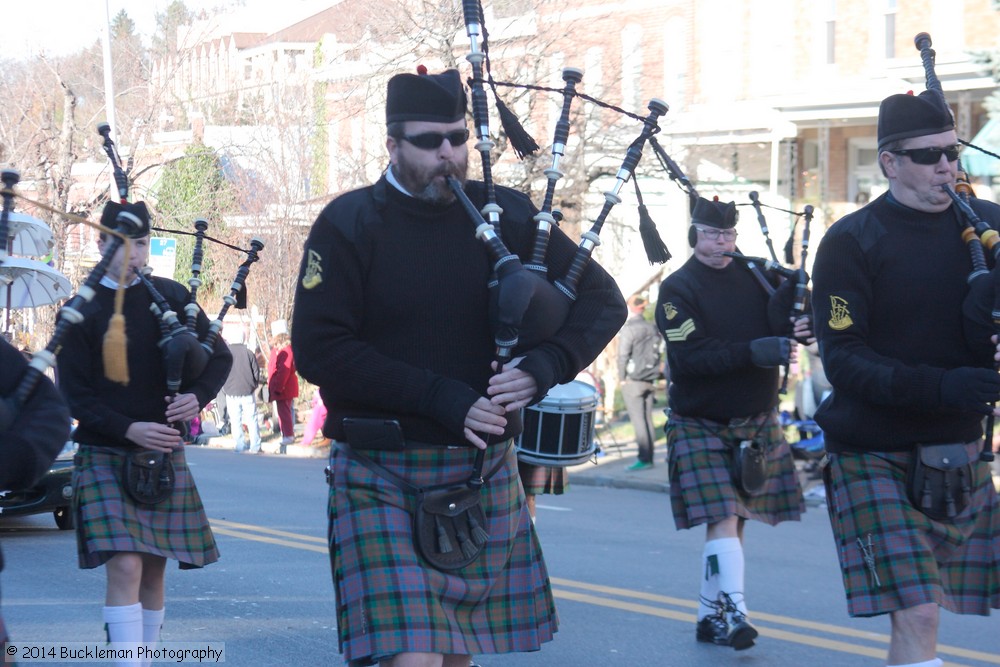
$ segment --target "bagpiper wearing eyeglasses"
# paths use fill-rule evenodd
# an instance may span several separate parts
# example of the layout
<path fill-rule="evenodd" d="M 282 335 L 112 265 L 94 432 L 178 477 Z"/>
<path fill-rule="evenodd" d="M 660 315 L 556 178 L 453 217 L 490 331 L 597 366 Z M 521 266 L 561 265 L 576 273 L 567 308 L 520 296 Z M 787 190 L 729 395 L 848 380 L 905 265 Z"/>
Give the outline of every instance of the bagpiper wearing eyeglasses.
<path fill-rule="evenodd" d="M 824 432 L 829 464 L 826 468 L 827 500 L 851 616 L 890 615 L 893 624 L 887 664 L 934 667 L 943 663 L 935 657 L 940 605 L 954 613 L 986 615 L 1000 604 L 1000 514 L 987 463 L 978 459 L 983 417 L 1000 395 L 1000 376 L 992 369 L 997 348 L 991 341 L 992 275 L 967 283 L 972 264 L 950 194 L 943 189 L 956 183 L 958 151 L 952 113 L 939 90 L 927 90 L 919 95 L 897 94 L 882 100 L 878 120 L 879 166 L 889 182 L 888 192 L 831 226 L 819 247 L 814 268 L 814 312 L 821 355 L 833 392 L 814 415 Z M 970 203 L 978 215 L 996 229 L 1000 208 L 976 199 Z M 936 474 L 917 464 L 937 457 L 952 472 Z"/>
<path fill-rule="evenodd" d="M 771 524 L 798 519 L 805 506 L 788 445 L 777 420 L 779 365 L 787 363 L 791 336 L 810 338 L 808 317 L 793 324 L 789 318 L 795 283 L 768 272 L 756 275 L 744 264 L 725 254 L 736 251 L 736 204 L 697 199 L 688 238 L 694 254 L 661 284 L 655 322 L 665 338 L 671 378 L 667 431 L 673 516 L 678 530 L 706 525 L 696 639 L 740 650 L 752 647 L 759 632 L 749 623 L 744 591 L 743 525 L 749 519 Z"/>

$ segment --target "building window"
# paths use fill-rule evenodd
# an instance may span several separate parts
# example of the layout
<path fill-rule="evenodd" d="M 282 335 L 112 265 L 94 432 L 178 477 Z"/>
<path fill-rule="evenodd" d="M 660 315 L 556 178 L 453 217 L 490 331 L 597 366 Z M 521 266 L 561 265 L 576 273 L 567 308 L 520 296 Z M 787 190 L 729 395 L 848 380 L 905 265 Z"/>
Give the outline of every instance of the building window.
<path fill-rule="evenodd" d="M 827 15 L 825 24 L 826 63 L 833 64 L 836 62 L 835 58 L 836 14 L 836 0 L 828 0 L 827 9 Z"/>
<path fill-rule="evenodd" d="M 897 4 L 897 0 L 886 0 L 887 5 L 884 20 L 885 58 L 890 59 L 895 57 L 896 18 Z"/>
<path fill-rule="evenodd" d="M 526 15 L 532 12 L 533 8 L 533 3 L 529 0 L 499 0 L 493 4 L 494 15 L 498 18 L 515 18 Z"/>

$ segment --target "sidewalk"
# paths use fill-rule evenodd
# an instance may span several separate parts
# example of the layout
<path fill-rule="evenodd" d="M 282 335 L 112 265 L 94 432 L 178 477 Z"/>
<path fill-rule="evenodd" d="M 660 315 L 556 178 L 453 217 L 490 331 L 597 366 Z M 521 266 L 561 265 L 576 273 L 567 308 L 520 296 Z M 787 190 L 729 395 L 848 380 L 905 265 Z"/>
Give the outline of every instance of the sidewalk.
<path fill-rule="evenodd" d="M 285 446 L 285 454 L 279 454 L 281 437 L 277 434 L 261 434 L 261 455 L 289 456 L 300 458 L 329 458 L 329 443 L 322 446 L 304 446 L 300 444 L 302 437 L 302 424 L 296 424 L 296 442 Z M 235 438 L 231 435 L 211 435 L 203 434 L 197 438 L 194 446 L 202 446 L 219 449 L 227 449 L 234 452 L 235 446 Z M 245 451 L 241 455 L 249 454 Z"/>
<path fill-rule="evenodd" d="M 625 469 L 635 462 L 638 450 L 634 441 L 625 443 L 620 441 L 617 446 L 613 443 L 605 443 L 605 449 L 598 452 L 596 457 L 582 464 L 568 467 L 570 485 L 624 488 L 665 493 L 669 493 L 669 482 L 665 443 L 657 442 L 654 448 L 654 467 L 639 471 L 630 471 Z"/>
<path fill-rule="evenodd" d="M 570 485 L 632 489 L 669 494 L 670 487 L 665 443 L 661 436 L 654 447 L 654 467 L 639 471 L 630 471 L 625 468 L 636 461 L 637 447 L 634 440 L 626 441 L 620 437 L 616 438 L 606 432 L 597 434 L 599 442 L 597 454 L 584 463 L 568 467 Z M 285 455 L 280 454 L 280 437 L 276 435 L 262 437 L 262 456 L 285 456 L 301 458 L 329 458 L 329 445 L 308 447 L 300 445 L 301 435 L 297 430 L 296 443 L 287 445 Z M 808 506 L 817 506 L 823 503 L 822 486 L 800 469 L 800 482 L 805 493 Z M 235 443 L 233 436 L 211 436 L 201 435 L 196 445 L 233 451 Z"/>

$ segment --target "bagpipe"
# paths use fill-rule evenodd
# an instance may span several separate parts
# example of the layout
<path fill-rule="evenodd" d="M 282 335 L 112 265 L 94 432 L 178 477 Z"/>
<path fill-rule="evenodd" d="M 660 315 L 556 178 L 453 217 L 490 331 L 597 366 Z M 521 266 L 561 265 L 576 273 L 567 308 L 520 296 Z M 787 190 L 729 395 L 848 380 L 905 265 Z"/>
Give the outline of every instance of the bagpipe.
<path fill-rule="evenodd" d="M 804 219 L 802 234 L 800 244 L 800 256 L 798 268 L 788 268 L 779 261 L 762 208 L 758 192 L 752 190 L 748 195 L 771 258 L 747 256 L 740 253 L 723 253 L 750 266 L 758 265 L 767 270 L 777 273 L 786 279 L 795 281 L 794 294 L 789 316 L 790 320 L 795 321 L 807 312 L 809 297 L 808 283 L 809 279 L 806 269 L 809 248 L 811 223 L 814 215 L 814 207 L 806 204 L 802 212 L 792 211 L 771 206 L 768 207 L 793 215 L 793 221 L 788 239 L 784 247 L 784 259 L 786 264 L 794 265 L 794 245 L 797 222 L 800 217 Z M 792 360 L 791 356 L 784 370 L 779 393 L 784 394 L 787 390 Z M 789 354 L 795 355 L 794 347 Z"/>
<path fill-rule="evenodd" d="M 217 317 L 211 321 L 203 339 L 199 339 L 197 324 L 199 314 L 203 312 L 197 301 L 198 289 L 202 285 L 201 274 L 204 257 L 204 241 L 209 240 L 227 247 L 234 247 L 207 236 L 208 222 L 199 218 L 194 221 L 195 228 L 188 301 L 185 305 L 183 322 L 149 277 L 151 270 L 147 267 L 137 271 L 135 276 L 147 290 L 152 300 L 150 310 L 159 323 L 161 337 L 157 343 L 162 355 L 168 395 L 174 397 L 199 376 L 204 370 L 214 349 L 223 325 L 223 319 L 231 306 L 245 307 L 246 295 L 246 281 L 251 265 L 259 259 L 258 253 L 265 247 L 263 241 L 255 237 L 251 239 L 249 249 L 233 248 L 246 254 L 246 259 L 241 263 Z M 129 188 L 129 174 L 123 166 L 110 135 L 110 128 L 105 122 L 98 126 L 98 132 L 104 139 L 103 146 L 111 164 L 122 204 L 126 204 Z M 186 436 L 188 432 L 188 424 L 173 424 Z"/>
<path fill-rule="evenodd" d="M 106 273 L 115 254 L 123 245 L 127 247 L 131 240 L 145 237 L 150 233 L 149 219 L 132 211 L 120 210 L 102 215 L 102 224 L 98 225 L 72 215 L 73 220 L 95 227 L 108 236 L 101 258 L 92 269 L 77 292 L 59 309 L 54 332 L 44 348 L 35 352 L 13 393 L 6 398 L 12 414 L 16 414 L 25 404 L 47 371 L 56 365 L 56 357 L 66 335 L 72 326 L 84 320 L 83 307 L 94 298 L 98 284 Z M 0 238 L 6 239 L 9 219 L 15 195 L 14 187 L 20 180 L 17 170 L 7 169 L 1 172 L 3 207 L 0 216 Z M 106 374 L 120 379 L 123 369 L 119 366 L 107 367 L 111 359 L 110 354 L 106 359 Z M 121 318 L 120 304 L 112 318 Z M 0 265 L 6 254 L 5 249 L 0 255 Z M 113 336 L 113 329 L 109 325 L 109 335 Z M 127 383 L 127 369 L 124 377 Z"/>
<path fill-rule="evenodd" d="M 449 186 L 475 226 L 476 234 L 486 245 L 492 264 L 492 274 L 489 280 L 491 321 L 495 340 L 497 372 L 521 350 L 528 349 L 552 336 L 565 322 L 595 248 L 600 244 L 600 233 L 613 207 L 623 201 L 619 193 L 634 175 L 645 145 L 659 132 L 657 120 L 668 111 L 667 103 L 655 98 L 648 103 L 648 114 L 643 117 L 612 106 L 578 92 L 576 88 L 583 78 L 582 70 L 570 67 L 562 71 L 563 89 L 555 89 L 496 82 L 490 72 L 488 37 L 479 0 L 463 0 L 463 15 L 470 46 L 466 59 L 471 65 L 473 76 L 468 80 L 476 139 L 475 147 L 480 153 L 487 203 L 480 209 L 467 197 L 461 182 L 452 177 L 447 178 Z M 615 110 L 642 122 L 641 131 L 629 146 L 610 190 L 604 193 L 604 205 L 589 230 L 582 234 L 579 245 L 562 275 L 556 275 L 548 265 L 548 247 L 553 225 L 557 225 L 562 215 L 552 206 L 557 183 L 564 175 L 560 168 L 569 138 L 572 102 L 576 96 Z M 553 92 L 562 96 L 562 106 L 555 127 L 550 166 L 544 170 L 546 185 L 543 199 L 535 218 L 534 240 L 529 259 L 524 263 L 506 247 L 500 233 L 501 208 L 498 204 L 492 173 L 492 151 L 496 144 L 491 137 L 486 85 L 491 86 L 504 132 L 518 157 L 533 153 L 539 148 L 505 106 L 496 89 L 498 84 Z M 640 231 L 649 261 L 663 263 L 670 257 L 643 205 L 636 183 L 640 206 Z M 579 461 L 581 453 L 575 445 L 565 461 L 554 461 L 553 465 L 568 465 Z M 479 483 L 483 457 L 480 451 L 470 485 Z M 580 438 L 580 448 L 594 447 L 592 434 Z M 583 420 L 592 429 L 594 420 Z M 582 459 L 590 458 L 584 449 Z M 590 400 L 580 404 L 590 406 Z"/>
<path fill-rule="evenodd" d="M 190 285 L 190 299 L 185 308 L 185 323 L 181 322 L 167 301 L 146 275 L 137 276 L 150 292 L 153 303 L 150 309 L 160 322 L 161 336 L 159 343 L 170 396 L 174 396 L 204 370 L 222 327 L 222 321 L 231 306 L 244 307 L 246 299 L 246 281 L 251 264 L 257 261 L 264 244 L 260 239 L 253 238 L 247 251 L 205 235 L 208 223 L 197 219 Z M 15 411 L 22 407 L 46 372 L 56 364 L 56 357 L 71 326 L 84 321 L 83 306 L 94 299 L 97 287 L 119 249 L 125 246 L 127 254 L 130 242 L 148 236 L 155 228 L 151 226 L 148 210 L 143 202 L 128 204 L 129 176 L 118 155 L 107 123 L 101 123 L 97 129 L 104 140 L 103 147 L 111 162 L 118 199 L 107 202 L 102 213 L 100 224 L 57 210 L 36 202 L 31 203 L 75 222 L 96 228 L 107 237 L 100 260 L 91 270 L 76 293 L 59 309 L 54 333 L 44 348 L 34 353 L 26 371 L 15 391 L 8 399 Z M 196 300 L 200 279 L 204 239 L 246 253 L 246 259 L 239 267 L 219 314 L 211 323 L 203 339 L 199 340 L 196 325 L 201 309 Z M 104 375 L 111 381 L 127 385 L 129 378 L 125 348 L 127 343 L 123 313 L 124 286 L 133 276 L 113 276 L 119 284 L 115 299 L 115 305 L 103 343 Z M 0 237 L 6 238 L 8 218 L 12 209 L 19 175 L 15 170 L 4 170 L 0 175 L 3 185 L 3 207 L 0 213 Z M 184 432 L 187 425 L 176 425 Z M 6 253 L 0 252 L 0 263 Z M 185 234 L 175 230 L 159 230 Z"/>
<path fill-rule="evenodd" d="M 959 160 L 957 165 L 958 173 L 955 189 L 946 184 L 941 186 L 952 200 L 958 220 L 961 236 L 969 250 L 972 269 L 967 279 L 969 283 L 992 272 L 994 282 L 994 302 L 991 315 L 996 333 L 1000 335 L 1000 268 L 1000 234 L 977 215 L 970 203 L 974 193 Z M 925 74 L 926 88 L 938 92 L 944 100 L 943 87 L 935 72 L 936 53 L 932 47 L 932 41 L 929 33 L 921 32 L 914 37 L 914 45 L 919 52 Z M 993 462 L 992 439 L 995 423 L 992 409 L 985 420 L 983 445 L 980 454 L 980 461 Z M 990 408 L 995 408 L 997 402 L 992 402 Z M 994 368 L 1000 372 L 1000 363 Z M 992 271 L 987 256 L 992 262 Z M 961 143 L 971 147 L 966 141 Z"/>

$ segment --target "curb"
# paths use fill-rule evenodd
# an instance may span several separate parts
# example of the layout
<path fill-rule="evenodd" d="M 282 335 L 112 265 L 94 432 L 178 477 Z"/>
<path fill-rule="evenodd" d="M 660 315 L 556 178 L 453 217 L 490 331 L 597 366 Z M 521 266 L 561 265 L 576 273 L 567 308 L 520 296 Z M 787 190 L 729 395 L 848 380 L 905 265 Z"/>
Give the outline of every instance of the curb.
<path fill-rule="evenodd" d="M 285 447 L 285 454 L 280 453 L 280 439 L 262 440 L 261 450 L 262 454 L 274 456 L 286 456 L 296 458 L 329 458 L 329 445 L 317 446 L 305 446 L 298 444 L 290 444 Z M 210 437 L 202 435 L 198 437 L 194 446 L 205 447 L 215 449 L 226 449 L 234 453 L 235 441 L 231 436 L 214 436 Z"/>

